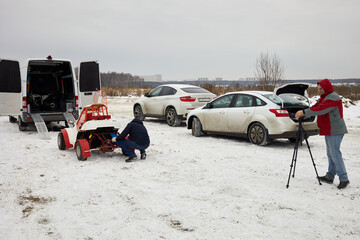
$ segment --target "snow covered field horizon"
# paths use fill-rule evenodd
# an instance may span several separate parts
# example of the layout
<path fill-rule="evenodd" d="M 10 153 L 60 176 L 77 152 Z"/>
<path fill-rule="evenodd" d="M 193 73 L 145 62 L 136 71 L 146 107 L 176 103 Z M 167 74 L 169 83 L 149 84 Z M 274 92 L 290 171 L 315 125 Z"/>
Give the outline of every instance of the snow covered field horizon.
<path fill-rule="evenodd" d="M 184 124 L 176 128 L 169 127 L 163 120 L 147 119 L 143 122 L 149 132 L 151 142 L 146 160 L 125 164 L 125 157 L 118 148 L 112 153 L 92 152 L 92 156 L 85 162 L 78 161 L 74 150 L 60 151 L 57 146 L 57 132 L 50 132 L 50 140 L 40 139 L 36 131 L 20 132 L 16 124 L 9 123 L 8 117 L 0 117 L 0 164 L 1 168 L 0 183 L 0 235 L 2 239 L 194 239 L 344 239 L 360 240 L 360 168 L 360 101 L 344 109 L 344 117 L 349 133 L 345 135 L 341 148 L 351 184 L 344 190 L 337 190 L 338 178 L 331 184 L 318 184 L 312 163 L 306 145 L 299 148 L 295 178 L 291 178 L 290 187 L 286 187 L 294 146 L 286 140 L 277 140 L 267 146 L 262 147 L 251 144 L 245 139 L 215 136 L 193 137 Z M 109 114 L 124 127 L 133 117 L 131 108 L 137 97 L 109 97 Z M 324 136 L 312 136 L 309 141 L 319 175 L 325 175 L 327 168 Z"/>

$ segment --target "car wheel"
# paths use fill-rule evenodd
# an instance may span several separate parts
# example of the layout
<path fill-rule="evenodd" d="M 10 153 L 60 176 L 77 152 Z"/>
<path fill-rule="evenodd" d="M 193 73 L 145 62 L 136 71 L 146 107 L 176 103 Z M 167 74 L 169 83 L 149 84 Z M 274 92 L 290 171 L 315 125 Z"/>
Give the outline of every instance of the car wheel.
<path fill-rule="evenodd" d="M 79 141 L 77 142 L 76 143 L 76 153 L 78 160 L 83 161 L 87 160 L 87 158 L 84 158 L 83 155 L 83 150 Z"/>
<path fill-rule="evenodd" d="M 200 121 L 196 116 L 194 119 L 193 117 L 192 124 L 192 135 L 196 137 L 199 137 L 203 135 L 202 126 L 201 122 Z"/>
<path fill-rule="evenodd" d="M 140 105 L 136 105 L 134 108 L 133 113 L 134 117 L 142 121 L 146 120 L 145 119 L 144 115 L 143 114 L 142 109 Z"/>
<path fill-rule="evenodd" d="M 180 125 L 181 124 L 181 120 L 178 116 L 176 110 L 174 108 L 171 108 L 167 109 L 167 110 L 165 115 L 167 123 L 169 126 L 176 127 Z"/>
<path fill-rule="evenodd" d="M 66 149 L 64 137 L 62 133 L 60 132 L 58 135 L 57 141 L 58 147 L 60 150 L 64 150 Z"/>
<path fill-rule="evenodd" d="M 260 123 L 255 123 L 251 125 L 248 131 L 248 137 L 250 142 L 257 145 L 266 145 L 268 142 L 268 132 L 264 125 Z"/>
<path fill-rule="evenodd" d="M 28 129 L 27 128 L 28 125 L 22 121 L 20 115 L 18 118 L 18 126 L 20 131 L 24 131 Z"/>

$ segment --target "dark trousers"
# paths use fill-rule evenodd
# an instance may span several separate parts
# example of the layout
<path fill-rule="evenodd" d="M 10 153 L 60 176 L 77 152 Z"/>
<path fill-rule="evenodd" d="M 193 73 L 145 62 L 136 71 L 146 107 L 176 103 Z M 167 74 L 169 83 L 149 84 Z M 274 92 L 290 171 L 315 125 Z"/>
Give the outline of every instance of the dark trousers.
<path fill-rule="evenodd" d="M 122 140 L 115 143 L 123 150 L 124 155 L 131 156 L 137 155 L 135 153 L 135 149 L 137 149 L 141 151 L 141 152 L 145 150 L 148 146 L 141 146 L 130 140 Z"/>

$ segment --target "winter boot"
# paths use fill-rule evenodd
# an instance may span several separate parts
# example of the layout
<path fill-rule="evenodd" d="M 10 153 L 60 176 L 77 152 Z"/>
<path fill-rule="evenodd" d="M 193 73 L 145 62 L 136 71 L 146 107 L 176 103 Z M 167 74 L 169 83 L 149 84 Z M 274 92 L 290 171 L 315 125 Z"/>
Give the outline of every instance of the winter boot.
<path fill-rule="evenodd" d="M 337 187 L 338 189 L 342 189 L 346 187 L 350 182 L 349 180 L 344 180 L 346 181 L 340 181 L 340 183 Z"/>
<path fill-rule="evenodd" d="M 140 158 L 141 160 L 145 160 L 147 155 L 145 150 L 142 150 L 141 153 L 141 157 Z"/>
<path fill-rule="evenodd" d="M 319 180 L 326 183 L 331 184 L 333 183 L 333 179 L 331 179 L 325 176 L 320 176 L 322 177 L 318 177 Z"/>
<path fill-rule="evenodd" d="M 132 162 L 136 160 L 137 160 L 137 156 L 135 155 L 131 155 L 133 156 L 129 156 L 128 159 L 125 160 L 125 162 L 128 162 L 126 163 L 131 162 Z"/>

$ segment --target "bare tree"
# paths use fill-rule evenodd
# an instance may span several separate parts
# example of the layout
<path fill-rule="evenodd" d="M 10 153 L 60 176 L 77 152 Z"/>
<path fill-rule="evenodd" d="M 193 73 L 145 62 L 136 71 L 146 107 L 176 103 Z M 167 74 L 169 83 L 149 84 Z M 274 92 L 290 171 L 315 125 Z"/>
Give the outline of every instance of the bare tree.
<path fill-rule="evenodd" d="M 283 79 L 284 68 L 281 61 L 276 54 L 271 55 L 270 57 L 268 53 L 261 53 L 260 57 L 256 60 L 256 64 L 255 77 L 260 83 L 264 91 L 265 90 L 269 90 L 274 88 L 279 81 Z"/>

